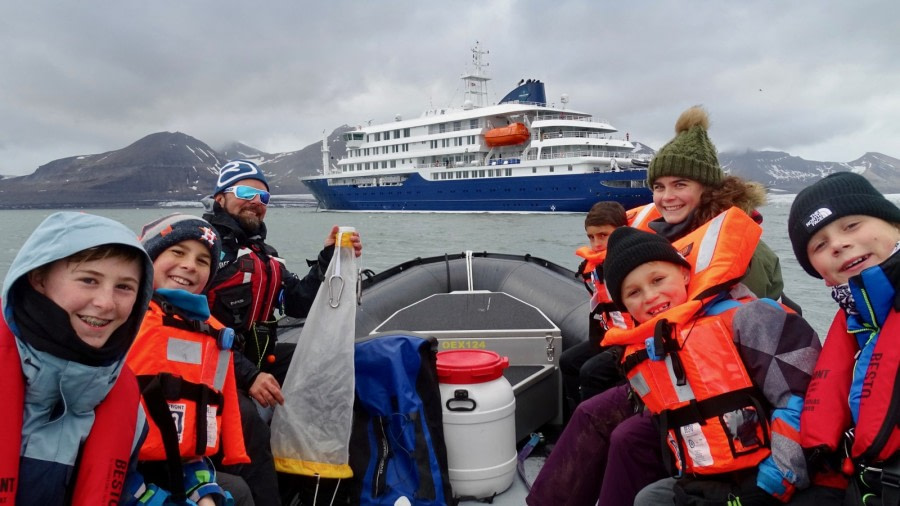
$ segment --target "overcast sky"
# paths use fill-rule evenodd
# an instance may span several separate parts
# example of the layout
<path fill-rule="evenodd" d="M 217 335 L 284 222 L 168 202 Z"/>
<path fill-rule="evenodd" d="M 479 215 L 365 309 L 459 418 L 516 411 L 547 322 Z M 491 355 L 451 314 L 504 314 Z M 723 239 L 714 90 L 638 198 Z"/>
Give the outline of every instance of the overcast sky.
<path fill-rule="evenodd" d="M 570 108 L 594 114 L 656 150 L 672 137 L 676 116 L 689 105 L 703 104 L 711 114 L 711 137 L 720 151 L 772 148 L 813 160 L 850 161 L 872 150 L 900 158 L 900 4 L 895 1 L 643 1 L 639 0 L 427 1 L 237 1 L 233 0 L 52 2 L 32 0 L 1 2 L 0 13 L 0 175 L 29 174 L 42 164 L 63 157 L 116 150 L 156 131 L 181 131 L 217 148 L 235 140 L 271 153 L 299 150 L 340 125 L 388 122 L 397 114 L 417 118 L 426 108 L 458 105 L 463 101 L 459 76 L 470 69 L 471 50 L 476 40 L 489 52 L 490 100 L 495 103 L 523 77 L 544 80 L 550 103 L 568 93 Z"/>

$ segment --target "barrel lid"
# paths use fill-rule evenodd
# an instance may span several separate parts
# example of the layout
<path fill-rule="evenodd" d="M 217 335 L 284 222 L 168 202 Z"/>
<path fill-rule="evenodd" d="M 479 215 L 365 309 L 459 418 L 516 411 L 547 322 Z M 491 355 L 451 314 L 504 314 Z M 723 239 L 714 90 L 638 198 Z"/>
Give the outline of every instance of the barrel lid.
<path fill-rule="evenodd" d="M 445 350 L 437 353 L 437 371 L 439 382 L 446 384 L 471 384 L 488 382 L 500 378 L 503 370 L 509 366 L 509 357 L 501 357 L 498 353 L 487 350 Z"/>

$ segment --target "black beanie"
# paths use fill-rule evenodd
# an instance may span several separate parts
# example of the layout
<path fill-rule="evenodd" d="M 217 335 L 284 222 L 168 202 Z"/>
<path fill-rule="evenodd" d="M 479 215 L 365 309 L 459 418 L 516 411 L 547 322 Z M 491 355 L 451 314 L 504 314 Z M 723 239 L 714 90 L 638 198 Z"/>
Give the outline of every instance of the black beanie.
<path fill-rule="evenodd" d="M 863 215 L 875 217 L 893 224 L 900 224 L 900 209 L 887 199 L 862 176 L 851 172 L 839 172 L 830 175 L 801 191 L 793 201 L 788 220 L 788 231 L 796 259 L 806 272 L 817 278 L 823 278 L 812 266 L 807 255 L 807 246 L 812 236 L 830 223 L 840 218 L 851 215 Z"/>
<path fill-rule="evenodd" d="M 691 269 L 690 265 L 665 238 L 659 235 L 626 226 L 617 228 L 609 237 L 606 258 L 603 267 L 605 285 L 613 301 L 621 309 L 625 310 L 621 295 L 621 286 L 626 276 L 634 269 L 645 263 L 653 261 L 664 261 Z"/>

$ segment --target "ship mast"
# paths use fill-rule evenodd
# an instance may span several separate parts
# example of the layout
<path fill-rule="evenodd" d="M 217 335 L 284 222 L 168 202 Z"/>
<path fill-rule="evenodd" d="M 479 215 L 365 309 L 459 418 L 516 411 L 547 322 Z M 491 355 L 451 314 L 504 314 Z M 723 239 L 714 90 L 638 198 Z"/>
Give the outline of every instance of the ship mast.
<path fill-rule="evenodd" d="M 491 79 L 484 74 L 484 69 L 490 65 L 482 61 L 482 56 L 489 53 L 489 51 L 481 50 L 477 40 L 473 49 L 472 47 L 472 55 L 474 71 L 461 77 L 464 81 L 465 90 L 464 99 L 474 107 L 483 107 L 487 105 L 487 82 Z"/>
<path fill-rule="evenodd" d="M 330 152 L 328 144 L 328 138 L 327 134 L 325 130 L 323 130 L 323 136 L 321 152 L 322 152 L 322 174 L 327 176 L 330 172 Z"/>

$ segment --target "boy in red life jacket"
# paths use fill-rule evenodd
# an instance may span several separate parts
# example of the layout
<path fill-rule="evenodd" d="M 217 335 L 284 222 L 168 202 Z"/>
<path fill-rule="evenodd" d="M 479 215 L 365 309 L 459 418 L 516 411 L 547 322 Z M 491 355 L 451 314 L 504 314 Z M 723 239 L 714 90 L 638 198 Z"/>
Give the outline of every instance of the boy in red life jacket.
<path fill-rule="evenodd" d="M 604 201 L 595 203 L 586 216 L 584 226 L 590 245 L 579 248 L 575 253 L 583 259 L 578 270 L 591 297 L 591 307 L 588 339 L 564 351 L 559 359 L 569 414 L 583 400 L 591 397 L 623 381 L 618 369 L 619 347 L 607 348 L 600 345 L 604 334 L 612 326 L 624 328 L 631 326 L 631 318 L 619 310 L 610 300 L 603 281 L 603 263 L 605 259 L 608 238 L 615 229 L 626 225 L 626 215 L 622 205 L 614 201 Z"/>
<path fill-rule="evenodd" d="M 49 215 L 23 244 L 7 272 L 1 294 L 3 314 L 0 323 L 0 397 L 5 405 L 0 425 L 0 505 L 78 505 L 117 504 L 140 482 L 130 463 L 135 463 L 142 425 L 139 388 L 133 374 L 125 364 L 125 356 L 138 331 L 152 292 L 152 263 L 131 231 L 119 222 L 86 213 L 62 212 Z"/>
<path fill-rule="evenodd" d="M 800 192 L 792 204 L 787 225 L 796 259 L 807 273 L 825 281 L 839 307 L 827 336 L 810 385 L 801 419 L 801 442 L 810 454 L 811 465 L 822 468 L 821 477 L 832 477 L 840 471 L 851 479 L 844 504 L 872 504 L 897 505 L 900 501 L 900 395 L 898 391 L 898 372 L 900 368 L 900 298 L 898 292 L 900 275 L 900 209 L 881 195 L 863 176 L 843 171 L 830 175 Z"/>
<path fill-rule="evenodd" d="M 231 350 L 233 332 L 210 316 L 205 292 L 214 273 L 221 246 L 218 236 L 209 223 L 194 216 L 174 214 L 148 223 L 142 229 L 140 239 L 154 265 L 154 294 L 140 331 L 127 357 L 127 363 L 137 375 L 150 428 L 139 454 L 139 469 L 150 484 L 138 502 L 160 501 L 170 493 L 169 501 L 191 500 L 201 505 L 222 505 L 231 500 L 230 492 L 235 490 L 239 504 L 249 496 L 249 490 L 236 476 L 231 479 L 223 473 L 217 474 L 208 457 L 222 449 L 225 464 L 249 463 L 244 447 Z"/>
<path fill-rule="evenodd" d="M 745 272 L 762 229 L 735 207 L 711 221 L 708 229 L 690 243 L 689 262 L 667 241 L 660 236 L 630 228 L 619 229 L 610 237 L 605 280 L 612 299 L 631 314 L 637 325 L 634 329 L 609 331 L 605 343 L 626 345 L 622 363 L 633 390 L 653 415 L 665 443 L 667 458 L 674 461 L 678 479 L 666 478 L 648 486 L 635 497 L 634 505 L 669 504 L 724 504 L 737 498 L 744 505 L 808 500 L 808 484 L 805 458 L 798 440 L 799 415 L 820 342 L 807 322 L 768 299 L 758 300 L 738 281 Z M 615 444 L 609 454 L 610 466 L 616 465 Z"/>

